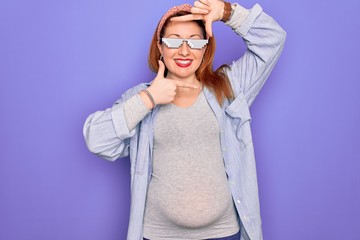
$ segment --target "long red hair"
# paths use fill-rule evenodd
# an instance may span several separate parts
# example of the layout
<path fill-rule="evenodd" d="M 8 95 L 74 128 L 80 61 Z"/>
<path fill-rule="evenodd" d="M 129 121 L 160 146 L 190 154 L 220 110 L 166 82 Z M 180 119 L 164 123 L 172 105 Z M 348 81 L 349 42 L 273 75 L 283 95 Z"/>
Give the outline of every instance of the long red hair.
<path fill-rule="evenodd" d="M 213 71 L 213 62 L 215 53 L 216 45 L 215 38 L 210 36 L 204 55 L 203 60 L 201 64 L 195 73 L 197 78 L 203 85 L 211 90 L 215 95 L 219 104 L 222 105 L 224 99 L 233 99 L 233 92 L 229 80 L 224 72 L 224 68 L 228 68 L 228 65 L 223 65 L 219 67 L 216 71 Z M 161 55 L 157 45 L 158 41 L 157 36 L 157 30 L 155 30 L 151 43 L 150 48 L 148 60 L 149 66 L 152 71 L 156 73 L 158 72 L 159 66 L 158 60 L 160 59 Z M 165 31 L 165 29 L 170 21 L 169 17 L 163 26 L 160 32 L 160 43 Z M 195 20 L 202 30 L 204 36 L 206 36 L 205 26 L 203 22 L 199 20 Z M 181 16 L 189 13 L 185 12 L 180 12 L 174 16 Z M 165 75 L 165 77 L 167 73 L 167 69 Z"/>

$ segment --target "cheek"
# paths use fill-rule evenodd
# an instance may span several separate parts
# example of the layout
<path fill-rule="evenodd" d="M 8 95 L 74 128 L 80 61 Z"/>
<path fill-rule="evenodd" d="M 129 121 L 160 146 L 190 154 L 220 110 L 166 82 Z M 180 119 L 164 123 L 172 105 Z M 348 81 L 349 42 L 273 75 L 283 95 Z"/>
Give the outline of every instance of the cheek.
<path fill-rule="evenodd" d="M 196 56 L 195 54 L 197 60 L 202 61 L 204 57 L 205 53 L 205 50 L 202 50 L 197 53 L 196 52 Z"/>
<path fill-rule="evenodd" d="M 167 49 L 165 50 L 164 48 L 163 53 L 163 60 L 165 64 L 165 65 L 168 69 L 169 67 L 172 68 L 172 65 L 175 64 L 172 60 L 174 56 L 175 54 L 176 56 L 176 51 L 175 53 L 174 49 Z"/>
<path fill-rule="evenodd" d="M 173 49 L 163 48 L 162 54 L 164 57 L 165 58 L 170 58 L 176 54 L 176 49 Z"/>

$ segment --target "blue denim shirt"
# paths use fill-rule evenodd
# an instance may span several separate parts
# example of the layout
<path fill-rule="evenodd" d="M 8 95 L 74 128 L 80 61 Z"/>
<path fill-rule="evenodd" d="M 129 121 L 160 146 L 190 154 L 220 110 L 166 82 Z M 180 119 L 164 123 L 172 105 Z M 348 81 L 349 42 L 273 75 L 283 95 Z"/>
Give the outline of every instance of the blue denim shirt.
<path fill-rule="evenodd" d="M 205 87 L 204 91 L 206 98 L 218 121 L 220 127 L 221 149 L 229 184 L 241 227 L 241 239 L 262 240 L 262 234 L 255 158 L 250 125 L 251 119 L 249 108 L 261 88 L 265 82 L 278 59 L 282 51 L 286 36 L 285 31 L 256 4 L 250 11 L 248 16 L 234 31 L 243 38 L 247 46 L 247 50 L 241 58 L 231 64 L 229 69 L 225 70 L 231 83 L 235 98 L 231 101 L 226 100 L 222 106 L 219 105 L 214 94 Z M 126 122 L 123 107 L 125 101 L 150 85 L 145 83 L 137 86 L 127 91 L 111 108 L 91 114 L 87 119 L 84 126 L 84 136 L 89 150 L 101 157 L 111 161 L 130 155 L 131 167 L 131 200 L 130 219 L 127 240 L 142 240 L 144 211 L 148 186 L 152 171 L 152 156 L 154 123 L 158 109 L 162 106 L 158 106 L 141 121 L 135 129 L 129 131 Z"/>

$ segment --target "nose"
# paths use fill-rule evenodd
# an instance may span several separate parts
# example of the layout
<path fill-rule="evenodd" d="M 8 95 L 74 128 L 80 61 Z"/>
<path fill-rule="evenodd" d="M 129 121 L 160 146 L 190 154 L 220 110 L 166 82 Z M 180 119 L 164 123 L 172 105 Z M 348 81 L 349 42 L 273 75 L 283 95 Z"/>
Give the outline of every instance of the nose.
<path fill-rule="evenodd" d="M 183 42 L 179 49 L 179 55 L 186 56 L 190 54 L 190 50 L 188 45 L 186 41 L 183 41 Z"/>

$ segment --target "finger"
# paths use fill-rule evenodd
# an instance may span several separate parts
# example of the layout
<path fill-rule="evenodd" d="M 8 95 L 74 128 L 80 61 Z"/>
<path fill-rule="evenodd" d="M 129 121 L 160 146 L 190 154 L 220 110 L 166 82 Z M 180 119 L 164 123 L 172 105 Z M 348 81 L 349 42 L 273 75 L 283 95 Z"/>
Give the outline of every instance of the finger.
<path fill-rule="evenodd" d="M 210 4 L 208 0 L 200 0 L 198 1 L 205 5 L 209 6 Z"/>
<path fill-rule="evenodd" d="M 211 10 L 210 6 L 207 5 L 199 1 L 195 1 L 194 3 L 194 7 L 199 8 L 206 9 L 210 11 Z"/>
<path fill-rule="evenodd" d="M 210 37 L 214 36 L 212 34 L 212 22 L 210 21 L 206 21 L 205 24 L 205 29 L 208 36 Z"/>
<path fill-rule="evenodd" d="M 205 15 L 209 13 L 209 10 L 203 8 L 193 7 L 192 6 L 191 13 L 194 14 L 201 14 Z"/>
<path fill-rule="evenodd" d="M 157 72 L 157 77 L 162 78 L 164 78 L 165 66 L 163 62 L 159 60 L 158 62 L 159 66 L 158 73 Z"/>
<path fill-rule="evenodd" d="M 203 15 L 197 14 L 189 14 L 187 15 L 176 17 L 171 18 L 171 21 L 188 21 L 197 20 L 201 20 L 203 19 Z"/>
<path fill-rule="evenodd" d="M 177 87 L 189 88 L 196 89 L 198 88 L 197 85 L 181 81 L 175 80 L 173 80 Z"/>

